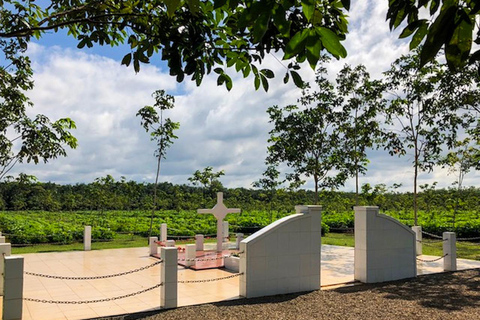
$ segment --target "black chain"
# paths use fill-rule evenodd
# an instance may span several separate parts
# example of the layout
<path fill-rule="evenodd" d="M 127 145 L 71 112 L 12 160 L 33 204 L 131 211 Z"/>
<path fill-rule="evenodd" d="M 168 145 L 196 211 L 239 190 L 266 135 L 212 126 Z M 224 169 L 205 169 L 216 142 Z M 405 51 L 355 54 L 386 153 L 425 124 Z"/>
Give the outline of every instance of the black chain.
<path fill-rule="evenodd" d="M 435 262 L 440 260 L 447 256 L 449 254 L 446 254 L 436 259 L 430 260 L 426 260 L 418 258 L 415 259 L 422 262 Z"/>
<path fill-rule="evenodd" d="M 102 279 L 116 277 L 125 275 L 137 272 L 142 271 L 160 264 L 164 261 L 160 260 L 150 265 L 149 265 L 129 271 L 124 272 L 116 274 L 115 274 L 96 276 L 77 277 L 73 276 L 63 276 L 49 275 L 29 272 L 27 271 L 23 272 L 28 275 L 33 276 L 49 278 L 53 279 L 70 280 L 89 280 Z"/>
<path fill-rule="evenodd" d="M 179 280 L 178 283 L 184 283 L 182 284 L 193 283 L 199 283 L 212 282 L 217 281 L 224 280 L 240 276 L 241 275 L 243 275 L 243 273 L 238 273 L 229 276 L 218 278 L 209 279 L 195 280 Z"/>
<path fill-rule="evenodd" d="M 470 238 L 458 238 L 455 240 L 460 241 L 465 241 L 476 240 L 480 240 L 480 237 L 474 237 Z"/>
<path fill-rule="evenodd" d="M 223 256 L 212 258 L 203 258 L 205 259 L 199 258 L 181 258 L 177 260 L 180 261 L 185 261 L 189 262 L 200 261 L 200 262 L 205 261 L 209 261 L 220 260 L 226 258 L 232 257 L 233 255 L 232 253 L 231 255 Z"/>
<path fill-rule="evenodd" d="M 436 235 L 422 230 L 422 233 L 430 236 L 435 238 L 442 239 L 444 238 L 441 236 Z"/>
<path fill-rule="evenodd" d="M 91 300 L 71 301 L 66 301 L 48 300 L 44 299 L 28 298 L 23 298 L 23 300 L 28 301 L 43 303 L 58 304 L 84 304 L 97 303 L 117 300 L 137 295 L 147 292 L 160 287 L 161 286 L 163 286 L 163 282 L 156 285 L 133 293 L 132 293 L 120 296 L 109 298 Z"/>

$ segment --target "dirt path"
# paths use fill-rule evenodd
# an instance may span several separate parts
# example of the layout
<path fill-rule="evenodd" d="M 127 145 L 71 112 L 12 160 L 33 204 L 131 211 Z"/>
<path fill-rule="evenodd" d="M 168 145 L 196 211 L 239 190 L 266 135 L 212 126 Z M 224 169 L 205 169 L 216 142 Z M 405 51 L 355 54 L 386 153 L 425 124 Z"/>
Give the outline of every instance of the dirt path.
<path fill-rule="evenodd" d="M 414 279 L 373 285 L 363 285 L 339 289 L 252 299 L 243 299 L 181 308 L 163 311 L 156 314 L 130 315 L 122 317 L 108 318 L 112 320 L 155 320 L 168 319 L 191 320 L 240 319 L 250 320 L 257 319 L 265 320 L 276 319 L 323 319 L 327 320 L 389 319 L 426 319 L 430 320 L 439 319 L 454 319 L 469 320 L 480 319 L 480 269 L 459 272 L 438 274 L 418 277 Z"/>

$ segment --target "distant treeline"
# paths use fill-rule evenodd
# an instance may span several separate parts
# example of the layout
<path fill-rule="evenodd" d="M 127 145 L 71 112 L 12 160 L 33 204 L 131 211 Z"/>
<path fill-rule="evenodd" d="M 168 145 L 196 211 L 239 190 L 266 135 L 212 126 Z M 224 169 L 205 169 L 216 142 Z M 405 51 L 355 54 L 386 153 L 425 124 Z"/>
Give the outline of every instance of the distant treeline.
<path fill-rule="evenodd" d="M 87 210 L 147 210 L 152 208 L 154 184 L 148 183 L 140 183 L 133 181 L 116 181 L 109 176 L 87 184 L 64 185 L 38 182 L 30 179 L 17 179 L 0 183 L 0 210 L 82 211 Z M 194 210 L 205 207 L 211 207 L 216 203 L 216 191 L 223 191 L 226 204 L 230 207 L 238 207 L 246 211 L 257 210 L 271 210 L 279 212 L 292 212 L 295 205 L 313 203 L 314 195 L 312 191 L 306 190 L 291 191 L 281 190 L 269 191 L 254 189 L 217 187 L 216 190 L 184 185 L 176 185 L 165 182 L 158 185 L 157 210 Z M 432 186 L 425 185 L 419 195 L 419 208 L 424 211 L 446 212 L 454 210 L 480 211 L 480 188 L 471 187 L 459 191 L 455 188 L 443 189 L 436 189 Z M 413 207 L 413 195 L 409 192 L 401 193 L 382 184 L 372 186 L 365 184 L 358 200 L 358 205 L 376 205 L 385 211 L 410 211 Z M 356 202 L 354 192 L 325 191 L 320 194 L 320 203 L 328 213 L 333 213 L 351 211 Z"/>

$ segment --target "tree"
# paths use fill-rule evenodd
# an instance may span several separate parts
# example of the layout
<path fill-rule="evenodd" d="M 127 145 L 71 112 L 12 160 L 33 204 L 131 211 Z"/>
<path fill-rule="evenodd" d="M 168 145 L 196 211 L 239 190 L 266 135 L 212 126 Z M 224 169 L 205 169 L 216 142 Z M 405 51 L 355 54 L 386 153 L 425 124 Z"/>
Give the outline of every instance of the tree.
<path fill-rule="evenodd" d="M 318 204 L 318 190 L 325 188 L 336 188 L 344 183 L 348 175 L 344 169 L 340 152 L 341 137 L 338 130 L 338 122 L 342 121 L 343 113 L 337 110 L 343 101 L 336 93 L 332 84 L 325 78 L 326 70 L 323 66 L 317 71 L 316 82 L 319 91 L 312 91 L 308 89 L 303 90 L 302 96 L 299 100 L 300 106 L 290 105 L 283 108 L 276 106 L 270 107 L 267 111 L 274 128 L 270 132 L 267 163 L 272 164 L 285 162 L 294 172 L 287 174 L 287 180 L 297 186 L 303 183 L 302 176 L 313 177 L 315 196 L 314 202 Z"/>
<path fill-rule="evenodd" d="M 400 38 L 412 37 L 410 44 L 410 51 L 416 48 L 425 40 L 421 49 L 419 67 L 424 67 L 427 63 L 435 60 L 438 53 L 443 48 L 448 65 L 450 69 L 455 70 L 463 68 L 467 62 L 473 62 L 480 61 L 480 50 L 476 50 L 473 54 L 470 54 L 472 47 L 473 33 L 477 28 L 476 23 L 480 9 L 480 5 L 478 1 L 428 0 L 393 0 L 389 2 L 389 8 L 387 15 L 391 29 L 397 29 L 405 20 L 408 23 L 400 35 Z M 480 33 L 477 29 L 477 34 L 474 42 L 480 44 Z M 421 19 L 418 17 L 424 17 L 429 15 L 431 19 Z"/>
<path fill-rule="evenodd" d="M 267 192 L 267 196 L 269 205 L 269 210 L 270 224 L 272 221 L 272 208 L 275 197 L 277 192 L 277 188 L 284 183 L 284 180 L 279 180 L 280 173 L 277 169 L 278 165 L 274 164 L 269 164 L 263 174 L 263 178 L 260 179 L 252 183 L 253 188 L 259 188 Z"/>
<path fill-rule="evenodd" d="M 202 191 L 203 195 L 204 204 L 205 206 L 205 192 L 208 190 L 211 195 L 214 195 L 215 192 L 224 189 L 219 179 L 221 176 L 225 175 L 224 169 L 217 172 L 212 171 L 214 167 L 208 166 L 201 171 L 197 170 L 193 173 L 193 176 L 187 179 L 194 185 L 202 185 L 203 187 Z"/>
<path fill-rule="evenodd" d="M 463 188 L 463 182 L 466 174 L 472 170 L 480 170 L 480 149 L 471 143 L 472 142 L 470 138 L 465 138 L 464 140 L 455 142 L 455 150 L 448 153 L 440 162 L 443 168 L 448 167 L 450 173 L 456 175 L 456 180 L 453 184 L 456 188 L 456 195 L 453 207 L 453 227 L 455 227 L 455 222 L 460 203 L 460 198 Z M 477 140 L 476 146 L 480 145 L 480 144 Z"/>
<path fill-rule="evenodd" d="M 461 110 L 476 103 L 480 97 L 480 92 L 476 86 L 470 86 L 474 78 L 472 67 L 453 74 L 445 67 L 434 60 L 421 68 L 419 51 L 416 53 L 404 56 L 395 61 L 389 71 L 385 72 L 387 89 L 393 97 L 389 102 L 385 110 L 385 124 L 396 125 L 395 131 L 386 132 L 386 142 L 385 147 L 391 155 L 405 155 L 410 149 L 413 153 L 412 160 L 414 171 L 413 186 L 414 197 L 413 201 L 414 211 L 414 222 L 417 226 L 417 181 L 419 172 L 424 171 L 430 172 L 438 161 L 444 146 L 451 148 L 456 140 L 457 135 L 462 128 L 467 128 L 475 119 L 473 114 Z"/>
<path fill-rule="evenodd" d="M 140 70 L 140 63 L 149 63 L 154 55 L 161 51 L 161 59 L 167 62 L 171 74 L 180 82 L 188 75 L 199 85 L 205 75 L 214 72 L 218 74 L 218 84 L 231 88 L 233 83 L 224 68 L 233 67 L 245 77 L 253 73 L 256 89 L 261 85 L 268 91 L 268 80 L 274 76 L 271 70 L 258 68 L 267 53 L 282 51 L 286 60 L 294 58 L 301 62 L 307 60 L 314 69 L 323 49 L 338 58 L 346 56 L 346 51 L 340 42 L 348 32 L 345 10 L 349 10 L 350 0 L 302 1 L 283 1 L 225 0 L 203 1 L 196 0 L 154 1 L 138 1 L 88 0 L 79 2 L 51 1 L 48 7 L 43 7 L 32 1 L 20 2 L 9 0 L 0 0 L 0 39 L 4 39 L 0 45 L 4 51 L 6 43 L 21 43 L 24 52 L 31 38 L 39 39 L 47 32 L 56 32 L 62 29 L 78 41 L 79 48 L 101 45 L 115 46 L 127 42 L 129 47 L 122 61 L 123 65 L 133 64 L 135 71 Z M 285 81 L 292 77 L 297 86 L 301 84 L 301 78 L 296 71 L 299 67 L 297 63 L 293 62 L 288 65 Z"/>
<path fill-rule="evenodd" d="M 77 145 L 77 139 L 68 131 L 75 128 L 75 124 L 70 118 L 65 118 L 52 122 L 44 115 L 39 114 L 34 117 L 27 116 L 27 108 L 33 105 L 26 95 L 26 91 L 33 89 L 32 71 L 28 57 L 21 55 L 27 43 L 21 38 L 18 42 L 0 40 L 0 46 L 3 50 L 5 57 L 6 64 L 0 67 L 0 180 L 4 179 L 11 170 L 17 163 L 32 162 L 36 164 L 41 161 L 47 162 L 60 156 L 66 156 L 64 145 L 75 149 Z"/>
<path fill-rule="evenodd" d="M 372 80 L 364 65 L 359 65 L 353 68 L 347 65 L 338 73 L 336 81 L 338 93 L 346 98 L 342 108 L 345 113 L 344 117 L 345 121 L 340 126 L 340 130 L 345 137 L 345 142 L 343 146 L 344 153 L 349 160 L 344 163 L 349 167 L 355 177 L 356 192 L 355 195 L 355 204 L 359 205 L 359 174 L 365 174 L 367 169 L 366 167 L 368 163 L 367 150 L 380 142 L 381 131 L 377 117 L 378 113 L 383 108 L 385 101 L 382 97 L 384 88 L 380 80 Z"/>
<path fill-rule="evenodd" d="M 180 123 L 171 121 L 169 117 L 164 119 L 163 112 L 174 107 L 174 97 L 170 95 L 166 94 L 164 90 L 157 90 L 152 95 L 155 100 L 155 104 L 152 106 L 145 106 L 138 111 L 136 115 L 141 118 L 141 124 L 147 133 L 150 133 L 151 140 L 156 142 L 157 146 L 155 153 L 157 160 L 156 176 L 155 180 L 153 202 L 149 233 L 149 238 L 152 234 L 153 223 L 157 202 L 157 189 L 161 166 L 161 160 L 166 158 L 166 150 L 173 144 L 173 140 L 178 138 L 174 133 L 174 131 L 179 129 Z"/>

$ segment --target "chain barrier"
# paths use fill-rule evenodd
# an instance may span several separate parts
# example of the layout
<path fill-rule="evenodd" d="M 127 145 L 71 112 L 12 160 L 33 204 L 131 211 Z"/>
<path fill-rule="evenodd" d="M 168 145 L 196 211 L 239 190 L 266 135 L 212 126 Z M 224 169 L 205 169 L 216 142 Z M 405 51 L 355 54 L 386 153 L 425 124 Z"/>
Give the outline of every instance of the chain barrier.
<path fill-rule="evenodd" d="M 126 298 L 134 296 L 153 290 L 162 286 L 163 286 L 163 283 L 160 283 L 156 285 L 136 292 L 127 294 L 120 296 L 109 298 L 91 300 L 71 301 L 63 301 L 51 300 L 31 298 L 23 298 L 23 300 L 27 301 L 43 303 L 56 304 L 87 304 L 105 302 L 117 300 Z"/>
<path fill-rule="evenodd" d="M 421 233 L 422 231 L 422 233 L 435 238 L 442 239 L 443 239 L 443 236 L 439 236 L 428 232 L 422 230 Z"/>
<path fill-rule="evenodd" d="M 201 261 L 199 262 L 208 261 L 220 260 L 226 258 L 227 258 L 244 253 L 245 252 L 240 252 L 235 254 L 233 254 L 211 258 L 181 258 L 177 260 L 179 261 L 194 262 Z"/>
<path fill-rule="evenodd" d="M 224 280 L 237 277 L 242 275 L 245 273 L 238 273 L 229 276 L 217 278 L 210 279 L 194 280 L 179 280 L 178 283 L 186 284 L 193 283 L 201 283 L 212 282 L 217 281 Z"/>
<path fill-rule="evenodd" d="M 428 246 L 428 244 L 441 243 L 448 241 L 450 239 L 443 239 L 441 240 L 433 241 L 417 240 L 416 241 L 423 244 L 427 244 Z"/>
<path fill-rule="evenodd" d="M 458 238 L 455 240 L 460 241 L 469 241 L 476 240 L 480 240 L 480 237 L 473 237 L 469 238 Z"/>
<path fill-rule="evenodd" d="M 440 260 L 447 256 L 449 254 L 446 254 L 438 258 L 431 260 L 426 260 L 418 258 L 415 259 L 421 262 L 426 262 L 426 263 L 439 261 Z"/>
<path fill-rule="evenodd" d="M 469 238 L 458 238 L 455 240 L 460 241 L 467 241 L 480 240 L 480 237 L 471 237 Z M 441 236 L 440 236 L 424 231 L 422 231 L 422 233 L 435 238 L 442 239 L 444 238 Z"/>
<path fill-rule="evenodd" d="M 473 246 L 478 247 L 480 244 L 480 243 L 471 243 L 463 241 L 462 240 L 461 245 L 468 246 Z"/>
<path fill-rule="evenodd" d="M 51 275 L 36 273 L 25 271 L 24 273 L 28 275 L 33 276 L 49 278 L 53 279 L 70 280 L 90 280 L 103 279 L 115 277 L 122 276 L 134 273 L 145 270 L 160 264 L 163 263 L 163 259 L 149 265 L 132 270 L 120 273 L 107 275 L 95 276 L 78 277 L 72 276 L 61 276 Z"/>

